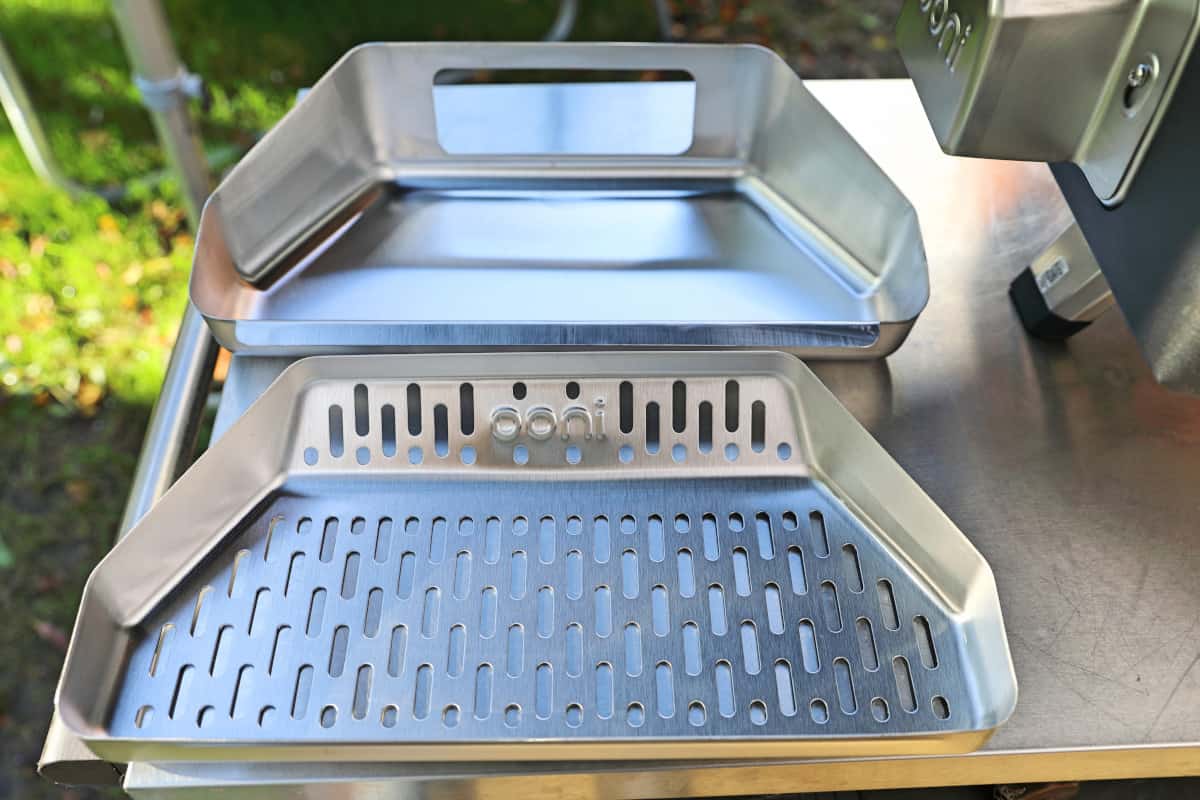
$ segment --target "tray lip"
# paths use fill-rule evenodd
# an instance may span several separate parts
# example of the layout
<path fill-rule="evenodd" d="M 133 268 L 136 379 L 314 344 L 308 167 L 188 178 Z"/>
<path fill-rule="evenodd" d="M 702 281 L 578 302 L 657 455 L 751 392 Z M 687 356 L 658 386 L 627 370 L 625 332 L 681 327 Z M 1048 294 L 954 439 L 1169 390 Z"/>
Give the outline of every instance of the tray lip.
<path fill-rule="evenodd" d="M 254 148 L 212 194 L 203 209 L 188 296 L 214 328 L 236 322 L 244 333 L 217 332 L 225 346 L 249 353 L 280 352 L 279 345 L 299 350 L 324 347 L 331 327 L 303 329 L 323 322 L 345 328 L 336 346 L 348 349 L 413 346 L 393 338 L 380 345 L 353 328 L 355 320 L 258 319 L 237 316 L 236 309 L 247 300 L 219 299 L 235 290 L 251 298 L 281 256 L 271 256 L 258 271 L 245 271 L 227 243 L 222 200 L 241 184 L 239 180 L 278 153 L 289 132 L 314 105 L 316 93 L 336 91 L 339 72 L 343 81 L 355 79 L 371 59 L 470 60 L 470 53 L 499 53 L 515 62 L 551 60 L 556 52 L 594 61 L 612 57 L 611 68 L 660 60 L 676 65 L 698 64 L 710 71 L 714 64 L 726 64 L 747 82 L 749 129 L 727 134 L 738 150 L 733 158 L 707 158 L 706 145 L 696 154 L 648 157 L 562 156 L 553 161 L 577 166 L 582 174 L 595 165 L 634 164 L 627 171 L 649 181 L 722 183 L 770 216 L 773 225 L 800 225 L 830 263 L 862 285 L 847 284 L 846 292 L 863 304 L 866 319 L 798 322 L 796 326 L 910 325 L 929 302 L 928 268 L 915 211 L 903 194 L 810 92 L 777 53 L 757 45 L 616 43 L 545 44 L 459 43 L 453 49 L 469 55 L 447 55 L 445 46 L 423 43 L 367 43 L 348 51 L 314 86 L 307 96 Z M 791 197 L 800 174 L 792 163 L 806 161 L 795 154 L 778 154 L 752 140 L 787 124 L 761 107 L 769 95 L 772 105 L 794 106 L 837 143 L 842 160 L 853 158 L 867 164 L 863 180 L 888 198 L 873 210 L 878 218 L 886 203 L 889 219 L 879 233 L 855 238 L 845 231 L 830 233 L 834 217 L 806 199 Z M 436 173 L 439 160 L 424 153 L 390 163 L 391 156 L 356 154 L 363 161 L 351 195 L 360 196 L 376 184 L 403 182 L 408 170 L 418 169 L 423 176 Z M 680 332 L 672 341 L 645 343 L 672 346 L 735 346 L 785 348 L 798 344 L 781 335 L 777 340 L 727 341 L 703 339 L 690 331 L 700 320 L 669 323 L 666 328 Z M 832 343 L 805 349 L 807 355 L 871 357 L 886 356 L 895 346 L 877 345 L 865 348 Z M 302 327 L 287 334 L 293 341 L 274 345 L 257 342 L 246 331 L 278 322 Z M 505 162 L 505 158 L 454 156 L 444 163 L 470 163 L 474 170 Z M 269 245 L 286 250 L 320 226 L 315 223 L 294 233 L 288 243 Z M 430 325 L 397 320 L 368 323 L 397 329 Z M 588 326 L 556 322 L 568 338 Z M 556 338 L 521 343 L 533 347 L 554 346 Z M 748 328 L 756 324 L 748 320 L 711 327 Z M 624 327 L 657 324 L 647 320 L 613 323 Z M 612 348 L 626 343 L 615 338 L 597 345 Z M 873 237 L 890 236 L 885 252 Z M 535 173 L 546 159 L 531 155 Z M 354 101 L 368 106 L 356 113 L 369 113 L 369 101 L 357 96 Z M 468 341 L 463 346 L 481 346 L 488 343 Z M 459 320 L 448 320 L 440 324 L 448 328 Z M 281 267 L 287 274 L 302 267 Z M 870 188 L 855 190 L 866 197 Z"/>
<path fill-rule="evenodd" d="M 529 748 L 538 748 L 538 760 L 555 761 L 594 760 L 598 761 L 695 760 L 697 744 L 706 752 L 699 757 L 714 759 L 759 759 L 876 757 L 886 755 L 957 755 L 976 751 L 991 738 L 996 728 L 959 730 L 938 734 L 897 734 L 868 737 L 849 735 L 820 737 L 710 737 L 701 741 L 681 737 L 578 739 L 488 741 L 480 740 L 429 741 L 406 744 L 352 740 L 324 742 L 284 743 L 273 742 L 231 746 L 253 752 L 235 760 L 275 763 L 291 763 L 314 760 L 370 763 L 440 761 L 461 763 L 509 760 L 530 760 Z M 216 740 L 108 738 L 87 743 L 101 757 L 115 761 L 228 761 L 231 745 Z M 353 755 L 330 758 L 332 749 L 354 747 Z M 632 758 L 629 751 L 636 745 L 638 754 Z"/>
<path fill-rule="evenodd" d="M 851 360 L 883 358 L 895 351 L 906 339 L 917 318 L 889 322 L 800 322 L 763 324 L 748 322 L 689 324 L 685 323 L 638 324 L 638 336 L 612 342 L 604 336 L 630 326 L 612 322 L 567 324 L 506 322 L 502 323 L 441 321 L 431 322 L 328 320 L 249 320 L 213 315 L 198 306 L 218 342 L 229 350 L 248 355 L 284 355 L 303 356 L 440 352 L 517 351 L 527 352 L 641 350 L 675 351 L 698 350 L 758 351 L 767 347 L 804 358 Z M 499 328 L 531 333 L 539 328 L 553 329 L 554 339 L 529 336 L 529 341 L 500 341 L 494 334 Z M 862 344 L 812 343 L 814 328 L 822 336 L 833 340 L 843 328 L 847 333 L 873 336 L 872 341 Z M 429 331 L 443 334 L 466 329 L 480 332 L 479 341 L 433 342 L 446 337 L 429 335 Z M 296 328 L 305 328 L 306 337 L 288 337 L 287 331 Z M 763 341 L 766 329 L 778 334 L 769 344 Z M 602 332 L 598 342 L 588 343 L 596 332 Z M 357 332 L 371 333 L 370 340 Z M 655 338 L 657 331 L 667 335 Z"/>
<path fill-rule="evenodd" d="M 931 734 L 885 734 L 869 737 L 837 736 L 753 737 L 746 741 L 782 741 L 802 745 L 840 739 L 874 741 L 943 739 L 986 736 L 1011 716 L 1017 703 L 1016 679 L 992 570 L 973 545 L 801 361 L 779 351 L 721 351 L 665 352 L 651 350 L 579 353 L 565 360 L 562 353 L 438 354 L 319 356 L 301 359 L 288 366 L 225 435 L 193 465 L 136 526 L 96 566 L 86 583 L 54 701 L 66 726 L 86 743 L 118 758 L 120 753 L 164 752 L 152 758 L 185 759 L 193 748 L 229 748 L 228 742 L 197 739 L 124 739 L 104 734 L 106 722 L 91 721 L 97 699 L 106 718 L 123 669 L 125 642 L 150 612 L 218 546 L 247 514 L 275 494 L 286 479 L 291 436 L 308 386 L 324 381 L 369 380 L 439 380 L 577 377 L 584 375 L 602 378 L 769 376 L 788 381 L 796 408 L 801 446 L 811 455 L 807 464 L 814 480 L 823 482 L 852 512 L 860 509 L 818 459 L 805 409 L 811 404 L 820 405 L 822 414 L 835 414 L 844 429 L 856 431 L 857 443 L 881 461 L 927 513 L 940 523 L 960 556 L 971 561 L 970 592 L 949 607 L 960 615 L 965 605 L 988 606 L 988 614 L 974 617 L 990 623 L 987 635 L 1004 661 L 1001 705 L 984 718 L 984 726 Z M 139 600 L 114 608 L 110 594 L 116 583 L 141 587 L 140 581 L 110 581 L 105 573 L 144 537 L 154 536 L 159 516 L 170 519 L 175 506 L 188 507 L 188 482 L 200 482 L 211 472 L 229 471 L 227 454 L 248 452 L 241 439 L 275 418 L 275 429 L 252 452 L 264 455 L 260 468 L 272 477 L 257 483 L 225 478 L 236 487 L 253 487 L 227 504 L 216 530 L 185 553 L 172 552 L 182 562 L 167 576 L 159 563 L 147 572 L 162 583 Z M 100 635 L 110 629 L 121 653 L 106 651 L 108 661 L 97 672 L 75 664 L 82 636 Z M 873 515 L 858 517 L 936 592 L 936 586 L 877 525 Z M 312 742 L 312 748 L 375 747 L 400 751 L 427 743 L 350 742 Z M 67 693 L 80 680 L 100 694 L 89 711 L 80 708 Z M 599 741 L 646 745 L 656 741 L 669 745 L 672 737 L 649 739 L 609 737 Z M 707 750 L 710 743 L 747 737 L 710 737 L 679 739 Z M 497 745 L 525 746 L 547 740 L 515 740 Z M 649 361 L 668 360 L 667 365 L 629 363 L 632 357 Z M 274 406 L 286 403 L 288 411 L 281 417 Z M 122 742 L 136 742 L 136 747 L 124 751 Z M 553 369 L 541 363 L 549 355 Z M 392 754 L 382 760 L 403 760 Z M 234 745 L 235 750 L 258 745 Z M 340 760 L 363 760 L 361 755 Z M 940 749 L 929 752 L 966 752 Z"/>

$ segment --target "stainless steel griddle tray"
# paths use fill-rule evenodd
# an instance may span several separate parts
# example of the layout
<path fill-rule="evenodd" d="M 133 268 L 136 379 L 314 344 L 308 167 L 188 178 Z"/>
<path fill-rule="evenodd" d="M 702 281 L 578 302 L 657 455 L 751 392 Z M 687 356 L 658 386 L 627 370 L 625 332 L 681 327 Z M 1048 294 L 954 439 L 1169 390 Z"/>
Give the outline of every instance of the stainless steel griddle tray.
<path fill-rule="evenodd" d="M 966 539 L 800 362 L 781 353 L 634 353 L 358 356 L 310 358 L 293 365 L 100 563 L 87 584 L 56 700 L 63 721 L 102 757 L 114 760 L 352 760 L 768 757 L 957 752 L 978 747 L 1015 707 L 1016 687 L 992 573 Z"/>
<path fill-rule="evenodd" d="M 346 54 L 245 158 L 214 193 L 202 214 L 190 294 L 223 345 L 235 351 L 297 355 L 462 348 L 770 348 L 808 356 L 879 357 L 898 347 L 928 298 L 927 270 L 917 219 L 907 200 L 777 55 L 754 46 L 622 44 L 371 44 Z M 436 75 L 479 68 L 686 71 L 689 81 L 435 86 Z M 669 128 L 691 119 L 682 142 Z"/>

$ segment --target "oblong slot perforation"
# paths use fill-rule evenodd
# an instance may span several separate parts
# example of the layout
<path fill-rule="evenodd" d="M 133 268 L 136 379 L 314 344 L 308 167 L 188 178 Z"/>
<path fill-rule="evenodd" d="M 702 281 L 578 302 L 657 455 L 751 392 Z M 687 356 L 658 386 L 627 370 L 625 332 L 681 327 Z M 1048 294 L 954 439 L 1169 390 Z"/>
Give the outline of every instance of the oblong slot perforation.
<path fill-rule="evenodd" d="M 386 457 L 395 457 L 397 450 L 395 406 L 386 404 L 381 407 L 381 452 Z"/>
<path fill-rule="evenodd" d="M 548 639 L 553 635 L 555 610 L 555 600 L 554 589 L 549 586 L 542 586 L 537 590 L 536 613 L 536 632 L 539 637 Z"/>
<path fill-rule="evenodd" d="M 368 390 L 366 385 L 360 383 L 354 386 L 353 395 L 355 426 L 355 432 L 358 437 L 366 437 L 369 433 L 369 424 L 370 416 L 369 411 Z"/>
<path fill-rule="evenodd" d="M 538 559 L 541 564 L 552 564 L 556 554 L 556 522 L 554 516 L 543 516 L 540 520 L 538 539 Z"/>
<path fill-rule="evenodd" d="M 452 594 L 455 599 L 461 600 L 466 598 L 470 588 L 472 557 L 470 551 L 462 550 L 457 553 L 455 559 Z"/>
<path fill-rule="evenodd" d="M 687 621 L 682 627 L 683 646 L 685 662 L 685 671 L 688 676 L 698 676 L 702 670 L 701 638 L 698 625 L 692 621 Z"/>
<path fill-rule="evenodd" d="M 403 672 L 408 638 L 408 629 L 403 623 L 393 627 L 390 638 L 387 659 L 387 671 L 390 677 L 397 677 Z"/>
<path fill-rule="evenodd" d="M 438 627 L 441 593 L 440 589 L 431 586 L 424 594 L 421 621 L 421 636 L 428 639 L 436 636 Z"/>
<path fill-rule="evenodd" d="M 307 617 L 306 630 L 306 635 L 311 638 L 319 635 L 324 617 L 326 598 L 326 590 L 322 588 L 317 588 L 313 592 L 310 599 L 309 610 Z"/>
<path fill-rule="evenodd" d="M 583 554 L 578 550 L 572 550 L 567 553 L 565 558 L 566 570 L 566 596 L 568 600 L 577 600 L 581 598 L 583 593 Z"/>
<path fill-rule="evenodd" d="M 422 720 L 428 717 L 431 709 L 434 676 L 432 666 L 428 664 L 422 664 L 417 668 L 413 704 L 413 715 L 415 719 Z"/>
<path fill-rule="evenodd" d="M 650 560 L 655 563 L 661 563 L 665 557 L 665 530 L 662 517 L 656 514 L 650 516 L 647 521 L 648 553 Z"/>
<path fill-rule="evenodd" d="M 789 577 L 793 594 L 798 595 L 805 595 L 808 591 L 808 585 L 802 548 L 795 546 L 790 546 L 787 553 Z"/>
<path fill-rule="evenodd" d="M 717 636 L 722 636 L 726 634 L 728 627 L 726 613 L 726 607 L 723 587 L 717 584 L 711 584 L 708 589 L 708 604 L 710 620 L 710 631 Z"/>
<path fill-rule="evenodd" d="M 359 567 L 361 558 L 358 552 L 349 552 L 344 562 L 341 586 L 341 596 L 345 599 L 353 598 L 357 590 Z"/>
<path fill-rule="evenodd" d="M 892 661 L 894 678 L 899 699 L 902 709 L 909 713 L 915 712 L 917 708 L 915 689 L 908 661 L 904 656 L 895 656 Z"/>
<path fill-rule="evenodd" d="M 751 406 L 751 447 L 754 452 L 759 453 L 763 452 L 765 445 L 765 404 L 760 400 L 755 400 Z"/>
<path fill-rule="evenodd" d="M 777 584 L 768 582 L 764 588 L 764 594 L 767 614 L 768 626 L 771 633 L 778 635 L 783 633 L 785 626 L 781 592 Z"/>
<path fill-rule="evenodd" d="M 614 682 L 612 665 L 607 662 L 601 662 L 596 665 L 595 674 L 595 685 L 597 716 L 601 719 L 611 719 L 614 712 Z"/>
<path fill-rule="evenodd" d="M 565 651 L 566 673 L 569 677 L 578 677 L 582 674 L 583 666 L 583 627 L 578 623 L 571 623 L 565 627 Z"/>
<path fill-rule="evenodd" d="M 708 401 L 704 401 L 699 404 L 698 415 L 698 449 L 700 453 L 707 454 L 712 451 L 713 443 L 713 413 L 712 404 Z"/>
<path fill-rule="evenodd" d="M 737 380 L 728 380 L 725 385 L 725 427 L 727 432 L 736 432 L 739 426 L 739 400 L 740 388 Z"/>
<path fill-rule="evenodd" d="M 735 590 L 738 595 L 744 597 L 749 596 L 751 592 L 751 581 L 750 577 L 748 553 L 744 548 L 738 547 L 732 551 L 735 581 Z"/>
<path fill-rule="evenodd" d="M 607 638 L 612 633 L 612 608 L 611 591 L 608 586 L 598 586 L 594 593 L 594 622 L 596 635 L 601 638 Z"/>
<path fill-rule="evenodd" d="M 344 453 L 345 447 L 344 443 L 343 414 L 341 405 L 330 405 L 328 412 L 328 441 L 330 454 L 335 458 L 340 458 Z"/>
<path fill-rule="evenodd" d="M 459 389 L 460 432 L 465 436 L 473 435 L 475 428 L 474 391 L 471 383 L 461 383 Z"/>
<path fill-rule="evenodd" d="M 654 634 L 659 637 L 664 637 L 669 633 L 670 627 L 669 596 L 666 587 L 660 584 L 653 587 L 651 591 L 652 619 Z"/>
<path fill-rule="evenodd" d="M 421 389 L 418 383 L 410 383 L 406 388 L 407 429 L 410 436 L 415 437 L 420 435 L 422 431 L 422 420 Z"/>
<path fill-rule="evenodd" d="M 646 452 L 652 455 L 658 453 L 660 449 L 660 409 L 657 402 L 652 401 L 646 404 L 645 417 L 645 446 Z"/>
<path fill-rule="evenodd" d="M 339 522 L 337 517 L 330 517 L 326 519 L 323 529 L 319 553 L 319 558 L 321 562 L 327 563 L 332 560 L 336 546 Z"/>
<path fill-rule="evenodd" d="M 856 631 L 860 652 L 860 656 L 864 669 L 871 671 L 877 670 L 879 666 L 878 653 L 872 626 L 870 620 L 864 617 L 859 617 L 856 621 Z"/>
<path fill-rule="evenodd" d="M 550 663 L 542 662 L 536 667 L 535 676 L 535 713 L 538 719 L 549 719 L 552 713 L 554 692 L 554 681 L 553 668 Z"/>
<path fill-rule="evenodd" d="M 677 574 L 677 584 L 680 596 L 684 598 L 692 598 L 695 593 L 695 577 L 692 552 L 688 548 L 683 548 L 678 551 L 676 556 Z"/>
<path fill-rule="evenodd" d="M 625 673 L 631 677 L 637 677 L 641 675 L 643 670 L 642 651 L 642 640 L 640 626 L 634 622 L 629 622 L 624 629 L 624 641 Z"/>
<path fill-rule="evenodd" d="M 778 659 L 774 665 L 774 674 L 776 685 L 777 701 L 780 712 L 787 717 L 795 716 L 797 710 L 795 692 L 793 687 L 790 663 L 783 659 Z"/>
<path fill-rule="evenodd" d="M 493 669 L 491 664 L 485 663 L 479 666 L 476 671 L 473 712 L 476 719 L 483 721 L 491 716 L 493 684 Z"/>
<path fill-rule="evenodd" d="M 825 519 L 821 512 L 813 510 L 810 514 L 810 529 L 812 536 L 816 555 L 821 558 L 829 557 L 830 549 Z"/>
<path fill-rule="evenodd" d="M 677 379 L 672 386 L 672 430 L 676 433 L 683 433 L 686 428 L 687 406 L 687 387 L 685 382 Z"/>
<path fill-rule="evenodd" d="M 361 720 L 365 718 L 369 708 L 373 677 L 373 666 L 366 664 L 359 667 L 357 672 L 351 711 L 354 719 Z"/>
<path fill-rule="evenodd" d="M 396 594 L 401 599 L 407 599 L 411 597 L 414 585 L 416 565 L 416 557 L 414 552 L 407 551 L 401 554 L 400 564 L 400 568 L 398 576 Z"/>
<path fill-rule="evenodd" d="M 770 518 L 767 513 L 761 512 L 755 515 L 756 536 L 760 558 L 764 560 L 770 560 L 774 558 L 775 553 L 773 533 Z"/>
<path fill-rule="evenodd" d="M 847 543 L 842 548 L 843 566 L 847 581 L 847 586 L 852 593 L 861 593 L 864 589 L 864 582 L 857 550 L 854 545 Z"/>
<path fill-rule="evenodd" d="M 721 716 L 727 718 L 734 717 L 736 710 L 731 663 L 725 660 L 720 660 L 715 664 L 714 675 L 717 689 L 718 703 L 718 710 Z"/>
<path fill-rule="evenodd" d="M 508 628 L 506 646 L 506 674 L 510 677 L 518 677 L 523 673 L 524 650 L 524 630 L 520 624 L 513 624 Z"/>
<path fill-rule="evenodd" d="M 607 516 L 596 516 L 593 522 L 593 558 L 597 564 L 605 564 L 609 562 L 611 551 L 611 534 L 609 521 Z"/>
<path fill-rule="evenodd" d="M 638 558 L 635 550 L 627 549 L 622 552 L 621 561 L 622 595 L 628 599 L 636 599 L 639 593 L 638 578 Z"/>
<path fill-rule="evenodd" d="M 718 528 L 715 514 L 707 513 L 702 516 L 702 535 L 704 556 L 707 561 L 717 561 L 720 557 L 720 549 Z"/>
<path fill-rule="evenodd" d="M 823 618 L 829 631 L 834 633 L 841 632 L 843 625 L 840 605 L 835 584 L 830 581 L 824 581 L 818 587 Z"/>
<path fill-rule="evenodd" d="M 448 641 L 446 673 L 448 677 L 455 678 L 460 676 L 463 672 L 465 664 L 466 630 L 462 624 L 456 624 L 450 628 Z"/>
<path fill-rule="evenodd" d="M 754 621 L 744 620 L 740 626 L 741 647 L 743 656 L 743 666 L 746 673 L 750 675 L 757 675 L 761 669 L 760 655 L 757 631 Z"/>
<path fill-rule="evenodd" d="M 349 639 L 349 628 L 344 625 L 340 625 L 335 628 L 332 639 L 328 668 L 329 675 L 333 677 L 340 677 L 343 672 Z"/>
<path fill-rule="evenodd" d="M 384 563 L 387 561 L 391 546 L 393 520 L 389 517 L 383 517 L 379 521 L 377 528 L 376 539 L 373 555 L 375 563 Z"/>
<path fill-rule="evenodd" d="M 914 632 L 922 665 L 925 669 L 936 669 L 938 665 L 938 659 L 933 634 L 927 618 L 922 615 L 918 615 L 913 618 Z"/>
<path fill-rule="evenodd" d="M 496 588 L 492 586 L 486 586 L 481 591 L 479 630 L 481 638 L 488 639 L 495 635 L 498 609 L 498 598 Z"/>
<path fill-rule="evenodd" d="M 888 579 L 878 579 L 877 584 L 877 595 L 884 625 L 886 629 L 893 631 L 899 630 L 900 624 L 898 611 L 892 586 Z"/>
<path fill-rule="evenodd" d="M 674 718 L 675 712 L 673 669 L 671 664 L 666 661 L 659 661 L 655 667 L 656 706 L 659 716 L 665 719 Z"/>
<path fill-rule="evenodd" d="M 293 692 L 291 708 L 291 717 L 296 720 L 303 719 L 307 711 L 311 690 L 312 680 L 314 671 L 312 665 L 304 665 L 299 668 Z"/>
<path fill-rule="evenodd" d="M 372 638 L 377 635 L 382 613 L 383 590 L 375 586 L 369 592 L 363 622 L 363 634 L 368 638 Z"/>
<path fill-rule="evenodd" d="M 803 669 L 810 674 L 814 674 L 820 671 L 820 660 L 817 641 L 816 630 L 811 620 L 804 619 L 799 622 L 798 630 Z"/>
<path fill-rule="evenodd" d="M 435 404 L 433 411 L 435 452 L 438 457 L 447 457 L 449 450 L 449 435 L 448 408 L 443 404 Z"/>
<path fill-rule="evenodd" d="M 629 381 L 624 381 L 619 384 L 619 429 L 622 434 L 630 434 L 633 429 L 633 411 L 634 407 L 633 396 L 633 384 Z"/>

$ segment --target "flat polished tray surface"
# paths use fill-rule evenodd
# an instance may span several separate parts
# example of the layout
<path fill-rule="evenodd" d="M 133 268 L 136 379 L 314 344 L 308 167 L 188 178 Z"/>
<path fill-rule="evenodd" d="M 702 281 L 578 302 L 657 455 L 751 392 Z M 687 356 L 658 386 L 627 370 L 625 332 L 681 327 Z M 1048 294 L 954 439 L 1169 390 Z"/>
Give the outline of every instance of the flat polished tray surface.
<path fill-rule="evenodd" d="M 799 362 L 779 354 L 358 356 L 310 359 L 293 366 L 100 565 L 89 583 L 59 695 L 59 711 L 96 751 L 109 758 L 270 760 L 329 759 L 672 758 L 951 752 L 977 747 L 1011 710 L 1016 690 L 991 574 L 978 554 Z M 96 652 L 111 653 L 110 681 L 96 681 Z"/>
<path fill-rule="evenodd" d="M 749 46 L 378 44 L 352 51 L 254 148 L 214 193 L 202 216 L 190 295 L 224 346 L 247 353 L 298 355 L 465 347 L 499 349 L 649 347 L 772 348 L 813 357 L 878 358 L 898 347 L 929 296 L 925 257 L 915 213 L 908 201 L 772 52 Z M 523 69 L 683 74 L 692 80 L 515 84 L 437 84 L 438 75 L 482 64 Z"/>

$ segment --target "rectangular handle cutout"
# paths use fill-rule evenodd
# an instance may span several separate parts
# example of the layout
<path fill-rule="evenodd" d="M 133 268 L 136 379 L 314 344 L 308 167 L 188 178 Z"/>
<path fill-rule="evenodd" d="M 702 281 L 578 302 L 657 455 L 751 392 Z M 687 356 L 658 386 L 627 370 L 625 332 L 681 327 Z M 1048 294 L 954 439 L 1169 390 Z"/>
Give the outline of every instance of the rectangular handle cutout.
<path fill-rule="evenodd" d="M 602 155 L 607 156 L 680 155 L 693 146 L 696 86 L 694 76 L 682 70 L 661 71 L 568 69 L 546 70 L 493 70 L 472 72 L 459 69 L 444 69 L 435 74 L 433 92 L 435 121 L 439 145 L 451 155 Z"/>

